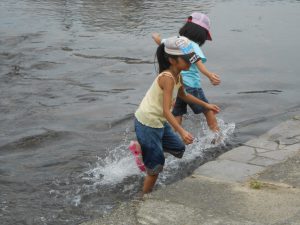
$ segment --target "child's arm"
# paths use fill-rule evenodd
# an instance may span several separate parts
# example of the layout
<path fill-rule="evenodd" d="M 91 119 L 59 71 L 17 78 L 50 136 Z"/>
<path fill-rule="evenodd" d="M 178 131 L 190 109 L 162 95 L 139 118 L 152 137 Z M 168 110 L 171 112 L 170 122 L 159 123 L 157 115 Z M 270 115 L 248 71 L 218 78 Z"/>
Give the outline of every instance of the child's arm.
<path fill-rule="evenodd" d="M 204 64 L 203 64 L 201 60 L 199 60 L 196 64 L 196 65 L 200 72 L 206 76 L 211 82 L 214 85 L 219 85 L 221 81 L 219 76 L 218 75 L 207 70 L 207 69 Z"/>
<path fill-rule="evenodd" d="M 155 41 L 157 45 L 160 45 L 161 43 L 161 37 L 159 33 L 154 32 L 153 34 L 152 32 L 152 37 L 154 41 Z"/>
<path fill-rule="evenodd" d="M 185 92 L 183 87 L 182 85 L 178 92 L 178 96 L 183 100 L 186 102 L 194 103 L 200 105 L 209 110 L 211 110 L 215 113 L 219 113 L 220 112 L 220 108 L 216 105 L 207 103 L 197 98 L 192 95 Z"/>
<path fill-rule="evenodd" d="M 171 109 L 172 103 L 172 96 L 174 85 L 174 81 L 172 78 L 165 76 L 161 76 L 159 80 L 159 84 L 160 86 L 163 90 L 163 115 L 174 129 L 176 131 L 180 134 L 181 137 L 185 144 L 191 144 L 193 141 L 194 137 L 181 126 L 175 118 L 170 109 Z"/>

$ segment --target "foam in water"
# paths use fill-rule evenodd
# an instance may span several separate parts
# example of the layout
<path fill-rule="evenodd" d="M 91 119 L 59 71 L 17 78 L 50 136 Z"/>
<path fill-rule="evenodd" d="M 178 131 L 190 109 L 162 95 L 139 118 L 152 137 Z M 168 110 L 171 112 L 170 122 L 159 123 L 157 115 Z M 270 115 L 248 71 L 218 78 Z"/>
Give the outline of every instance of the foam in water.
<path fill-rule="evenodd" d="M 123 158 L 116 161 L 113 161 L 108 163 L 104 163 L 104 165 L 99 164 L 94 168 L 86 172 L 86 174 L 99 184 L 115 184 L 120 182 L 125 178 L 129 176 L 136 175 L 140 173 L 139 170 L 135 164 L 134 158 L 130 155 L 128 155 Z M 106 162 L 111 160 L 105 160 Z"/>
<path fill-rule="evenodd" d="M 84 173 L 82 178 L 94 182 L 95 185 L 112 185 L 123 182 L 121 181 L 127 177 L 135 175 L 142 175 L 135 163 L 134 157 L 128 148 L 129 142 L 127 139 L 129 131 L 128 127 L 125 132 L 125 137 L 122 144 L 113 149 L 108 151 L 109 155 L 105 158 L 98 158 L 98 162 L 97 162 L 95 167 Z"/>

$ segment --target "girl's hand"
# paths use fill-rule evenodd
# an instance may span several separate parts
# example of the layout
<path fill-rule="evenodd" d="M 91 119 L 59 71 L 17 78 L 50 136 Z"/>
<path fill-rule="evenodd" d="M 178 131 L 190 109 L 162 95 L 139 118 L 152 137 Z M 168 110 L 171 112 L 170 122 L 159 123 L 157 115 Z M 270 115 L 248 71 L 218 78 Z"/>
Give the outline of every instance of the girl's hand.
<path fill-rule="evenodd" d="M 219 85 L 221 82 L 220 78 L 217 74 L 213 73 L 209 73 L 210 75 L 209 74 L 209 79 L 211 83 L 211 84 L 215 85 Z"/>
<path fill-rule="evenodd" d="M 161 37 L 159 33 L 155 32 L 153 34 L 152 32 L 152 37 L 155 42 L 159 45 L 161 44 Z"/>
<path fill-rule="evenodd" d="M 190 133 L 185 130 L 183 130 L 181 134 L 180 132 L 181 137 L 185 144 L 188 144 L 186 145 L 193 143 L 194 138 L 191 133 Z"/>
<path fill-rule="evenodd" d="M 208 104 L 207 109 L 211 110 L 215 113 L 219 113 L 220 112 L 220 108 L 216 105 L 212 104 Z"/>

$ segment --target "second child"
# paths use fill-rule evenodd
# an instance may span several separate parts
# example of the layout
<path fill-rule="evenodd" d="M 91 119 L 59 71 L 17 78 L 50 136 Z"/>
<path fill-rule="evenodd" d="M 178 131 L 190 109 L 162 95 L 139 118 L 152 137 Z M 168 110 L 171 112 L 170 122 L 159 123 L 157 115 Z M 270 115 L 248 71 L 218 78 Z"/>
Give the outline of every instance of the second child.
<path fill-rule="evenodd" d="M 192 41 L 192 44 L 196 54 L 201 58 L 198 62 L 194 64 L 186 71 L 181 72 L 183 79 L 183 81 L 186 91 L 197 98 L 208 103 L 208 101 L 201 86 L 201 80 L 200 73 L 204 74 L 211 82 L 214 85 L 219 85 L 221 81 L 219 76 L 214 73 L 209 71 L 205 66 L 206 58 L 200 47 L 204 44 L 206 40 L 212 40 L 210 30 L 210 21 L 208 17 L 204 14 L 199 12 L 193 12 L 188 18 L 186 22 L 183 26 L 179 31 L 179 35 L 186 37 Z M 177 98 L 174 108 L 173 113 L 179 123 L 182 123 L 182 116 L 187 113 L 187 105 L 189 105 L 192 111 L 196 114 L 204 113 L 208 126 L 214 132 L 218 132 L 219 129 L 216 117 L 214 111 L 208 109 L 199 105 L 193 103 L 189 103 L 179 98 Z M 154 40 L 158 45 L 163 41 L 158 33 L 153 33 L 152 36 Z"/>

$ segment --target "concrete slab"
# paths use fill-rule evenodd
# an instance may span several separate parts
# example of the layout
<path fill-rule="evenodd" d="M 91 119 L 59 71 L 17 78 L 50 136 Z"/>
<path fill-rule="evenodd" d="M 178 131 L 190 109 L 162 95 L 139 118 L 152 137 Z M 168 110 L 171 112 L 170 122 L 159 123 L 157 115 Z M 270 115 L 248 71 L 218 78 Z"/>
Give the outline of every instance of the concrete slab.
<path fill-rule="evenodd" d="M 286 146 L 283 150 L 291 151 L 296 153 L 300 151 L 300 143 L 295 144 Z"/>
<path fill-rule="evenodd" d="M 200 217 L 196 215 L 194 209 L 184 205 L 168 201 L 162 201 L 150 199 L 141 203 L 140 208 L 137 214 L 138 222 L 141 224 L 150 225 L 173 224 L 175 225 L 180 224 L 186 224 L 187 220 L 189 224 L 197 224 L 196 221 L 199 221 Z"/>
<path fill-rule="evenodd" d="M 139 224 L 136 217 L 136 213 L 137 209 L 136 210 L 137 204 L 134 202 L 126 202 L 128 203 L 123 203 L 121 204 L 109 214 L 104 215 L 103 217 L 93 221 L 89 221 L 81 224 L 79 225 L 135 225 Z"/>
<path fill-rule="evenodd" d="M 300 194 L 298 189 L 293 190 L 282 188 L 265 188 L 258 190 L 250 189 L 249 186 L 240 185 L 235 183 L 228 183 L 196 176 L 195 178 L 190 177 L 171 185 L 152 194 L 140 207 L 138 213 L 139 217 L 139 223 L 141 218 L 145 218 L 141 224 L 147 224 L 151 225 L 158 224 L 187 225 L 197 225 L 202 224 L 211 225 L 215 224 L 222 225 L 246 225 L 244 224 L 253 225 L 287 224 L 284 222 L 289 221 L 289 224 L 297 224 L 300 211 L 300 199 L 296 197 Z"/>
<path fill-rule="evenodd" d="M 254 158 L 256 153 L 254 148 L 252 147 L 245 146 L 241 146 L 236 148 L 221 155 L 218 159 L 225 159 L 235 161 L 244 162 L 246 163 Z"/>
<path fill-rule="evenodd" d="M 259 153 L 258 155 L 264 157 L 271 158 L 269 159 L 274 159 L 279 161 L 283 161 L 287 159 L 297 152 L 297 150 L 293 149 L 283 149 L 285 150 L 273 151 L 263 153 Z"/>
<path fill-rule="evenodd" d="M 300 152 L 299 152 L 290 158 L 286 161 L 282 163 L 277 164 L 273 166 L 269 167 L 259 175 L 258 179 L 271 182 L 274 183 L 282 183 L 293 186 L 294 187 L 300 188 Z M 297 197 L 300 199 L 300 196 Z M 300 221 L 299 219 L 299 223 L 300 225 Z"/>
<path fill-rule="evenodd" d="M 249 164 L 251 164 L 265 167 L 279 163 L 280 161 L 277 160 L 264 157 L 256 157 L 250 161 L 249 160 Z"/>
<path fill-rule="evenodd" d="M 276 142 L 267 140 L 266 138 L 256 138 L 258 139 L 254 139 L 249 141 L 243 144 L 246 146 L 257 148 L 269 150 L 277 150 L 278 148 L 278 144 Z"/>
<path fill-rule="evenodd" d="M 256 153 L 261 153 L 273 151 L 275 150 L 271 150 L 260 148 L 255 148 Z"/>
<path fill-rule="evenodd" d="M 276 141 L 277 137 L 281 137 L 279 138 L 284 139 L 300 137 L 300 128 L 299 130 L 300 124 L 300 120 L 294 119 L 281 123 L 279 126 L 277 126 L 270 130 L 266 133 L 261 136 L 263 138 L 270 140 Z"/>
<path fill-rule="evenodd" d="M 193 174 L 205 176 L 217 179 L 220 179 L 224 181 L 237 182 L 243 182 L 255 174 L 263 170 L 265 168 L 261 166 L 251 165 L 244 163 L 234 161 L 226 160 L 216 160 L 205 164 L 193 172 L 195 173 Z"/>
<path fill-rule="evenodd" d="M 300 142 L 299 141 L 299 140 L 295 138 L 278 138 L 278 142 L 280 146 L 293 145 Z"/>

